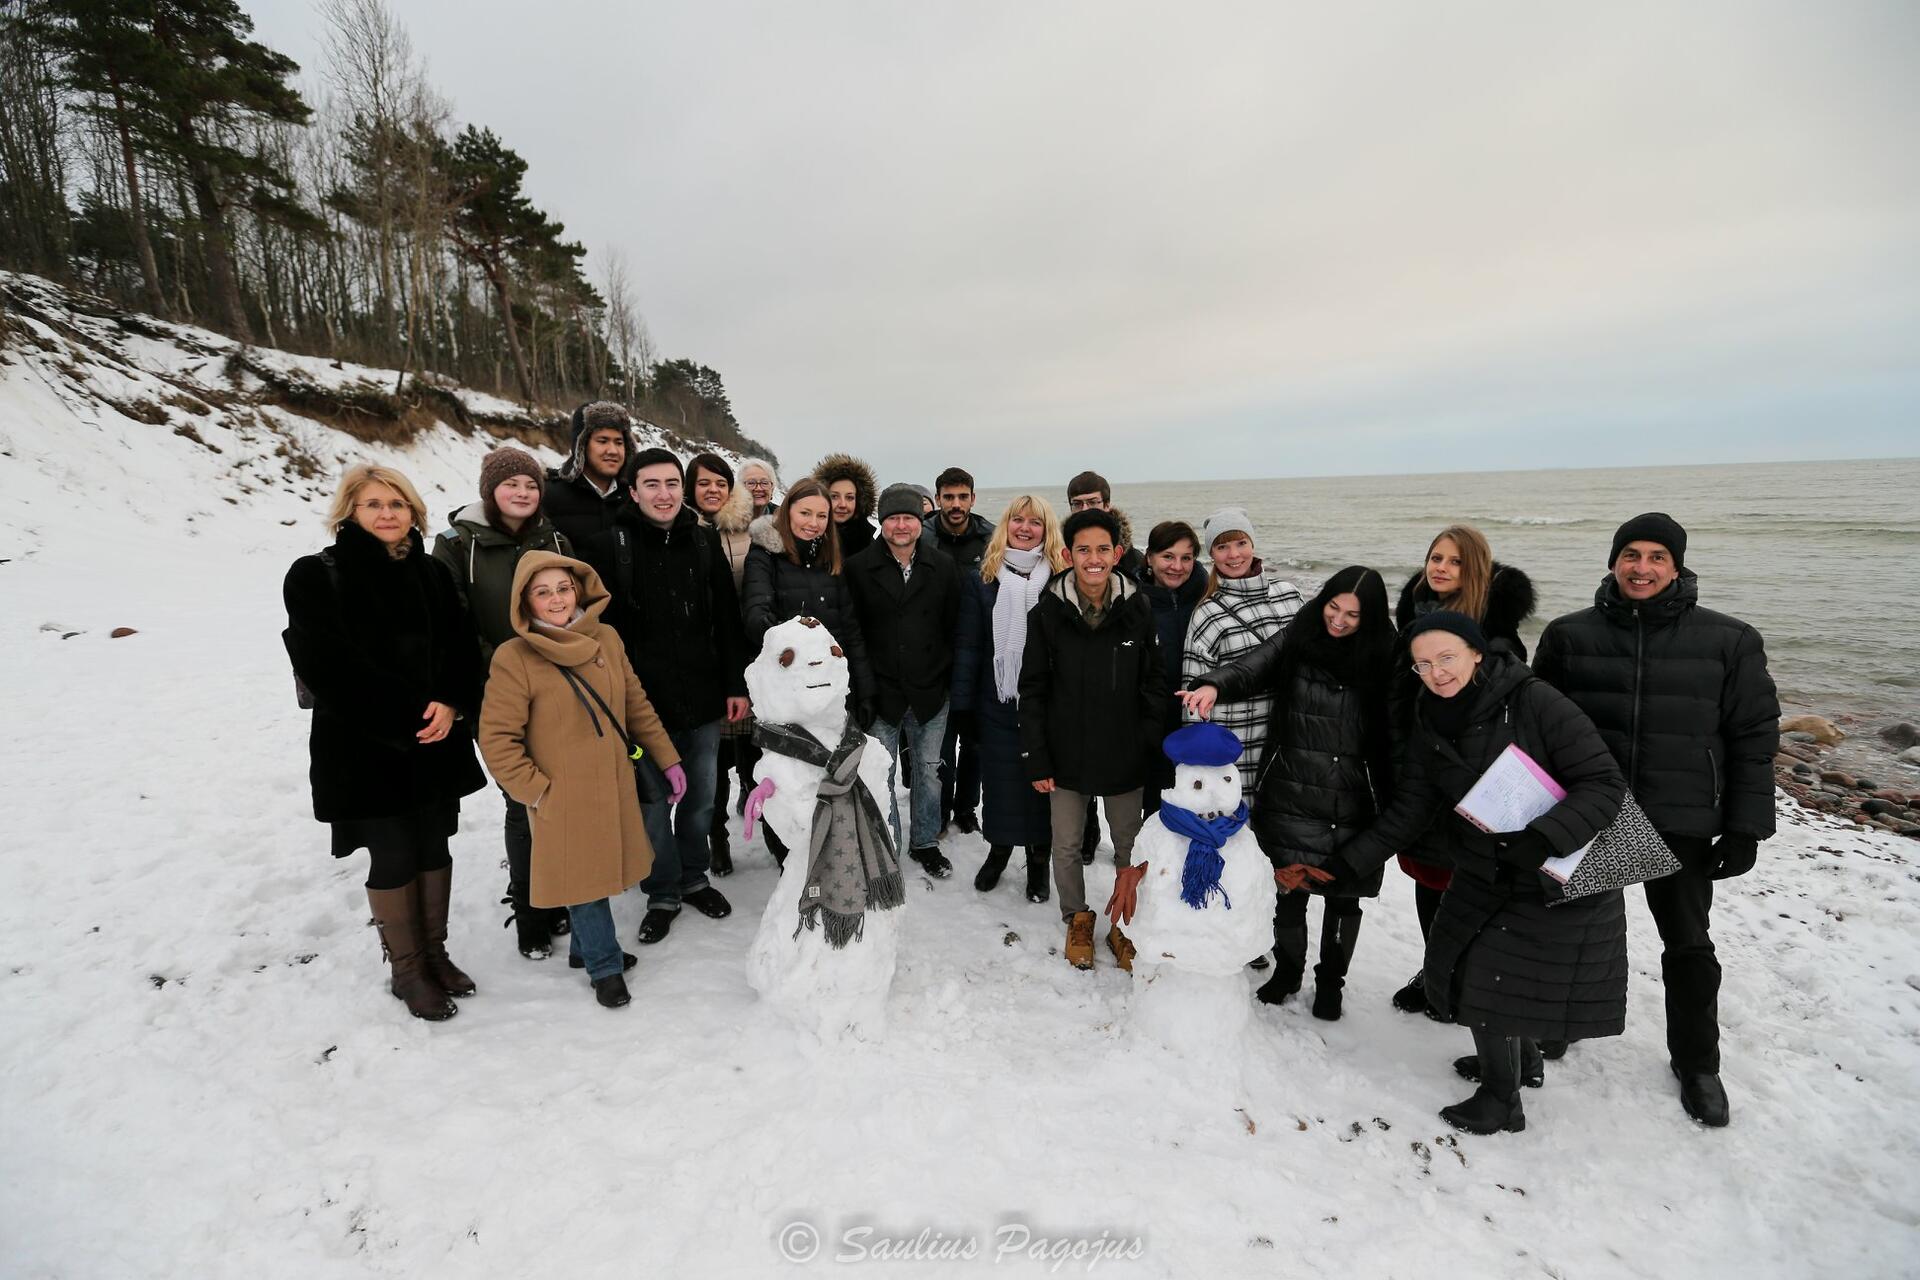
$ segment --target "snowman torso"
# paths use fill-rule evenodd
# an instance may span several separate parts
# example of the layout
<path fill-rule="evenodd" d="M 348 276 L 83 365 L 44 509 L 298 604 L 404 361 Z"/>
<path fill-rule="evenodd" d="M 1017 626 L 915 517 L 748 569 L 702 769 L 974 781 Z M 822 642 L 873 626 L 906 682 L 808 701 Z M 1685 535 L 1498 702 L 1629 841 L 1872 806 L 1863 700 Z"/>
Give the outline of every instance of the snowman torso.
<path fill-rule="evenodd" d="M 1169 828 L 1159 812 L 1147 820 L 1134 847 L 1133 862 L 1148 867 L 1138 887 L 1136 912 L 1124 931 L 1137 947 L 1136 966 L 1172 965 L 1198 973 L 1233 975 L 1271 946 L 1276 891 L 1271 864 L 1248 827 L 1244 825 L 1219 848 L 1223 863 L 1217 893 L 1208 894 L 1202 906 L 1193 908 L 1181 896 L 1191 838 Z M 1216 767 L 1177 765 L 1174 786 L 1162 793 L 1163 806 L 1177 806 L 1199 814 L 1230 813 L 1240 804 L 1240 775 L 1234 764 Z"/>

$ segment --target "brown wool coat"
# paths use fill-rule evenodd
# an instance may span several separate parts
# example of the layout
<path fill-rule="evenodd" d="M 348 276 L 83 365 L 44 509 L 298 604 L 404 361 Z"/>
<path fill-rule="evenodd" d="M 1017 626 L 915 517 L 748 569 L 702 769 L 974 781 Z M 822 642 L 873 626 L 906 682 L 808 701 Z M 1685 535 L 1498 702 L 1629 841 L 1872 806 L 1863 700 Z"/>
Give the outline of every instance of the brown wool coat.
<path fill-rule="evenodd" d="M 543 907 L 577 905 L 618 895 L 648 875 L 653 860 L 629 762 L 619 737 L 595 705 L 603 736 L 596 736 L 590 715 L 556 664 L 565 665 L 594 688 L 656 765 L 665 770 L 680 760 L 631 667 L 617 633 L 598 621 L 611 598 L 597 575 L 586 563 L 544 551 L 522 555 L 514 575 L 511 612 L 515 637 L 495 650 L 480 722 L 479 747 L 491 774 L 510 796 L 529 807 L 533 842 L 529 901 Z M 522 604 L 526 583 L 541 569 L 568 567 L 582 584 L 583 617 L 564 633 L 532 627 Z"/>

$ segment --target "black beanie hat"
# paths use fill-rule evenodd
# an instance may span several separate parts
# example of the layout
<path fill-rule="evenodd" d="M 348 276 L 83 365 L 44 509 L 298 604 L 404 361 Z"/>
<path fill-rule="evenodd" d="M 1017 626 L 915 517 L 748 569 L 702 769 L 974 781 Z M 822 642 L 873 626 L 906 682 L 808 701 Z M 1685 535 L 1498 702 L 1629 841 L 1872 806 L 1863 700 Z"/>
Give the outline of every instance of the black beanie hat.
<path fill-rule="evenodd" d="M 1422 634 L 1431 631 L 1443 631 L 1453 634 L 1484 655 L 1488 648 L 1485 636 L 1479 624 L 1468 615 L 1457 611 L 1441 609 L 1424 614 L 1408 627 L 1406 633 L 1409 641 Z"/>
<path fill-rule="evenodd" d="M 1670 516 L 1661 512 L 1651 512 L 1639 515 L 1623 523 L 1615 533 L 1608 561 L 1609 569 L 1616 563 L 1623 548 L 1629 543 L 1636 541 L 1654 542 L 1666 548 L 1672 557 L 1676 570 L 1684 567 L 1684 560 L 1687 538 L 1685 529 Z"/>
<path fill-rule="evenodd" d="M 895 515 L 909 515 L 924 522 L 924 504 L 917 487 L 907 483 L 897 483 L 887 487 L 880 496 L 877 515 L 881 521 Z"/>

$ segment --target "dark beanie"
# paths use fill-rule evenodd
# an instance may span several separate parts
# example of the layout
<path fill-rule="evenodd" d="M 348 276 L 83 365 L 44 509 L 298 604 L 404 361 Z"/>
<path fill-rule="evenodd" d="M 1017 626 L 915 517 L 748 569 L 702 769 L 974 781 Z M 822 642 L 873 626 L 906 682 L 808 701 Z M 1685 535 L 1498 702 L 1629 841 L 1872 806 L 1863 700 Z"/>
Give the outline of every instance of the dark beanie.
<path fill-rule="evenodd" d="M 507 479 L 517 475 L 528 476 L 537 486 L 543 482 L 544 474 L 539 462 L 528 452 L 512 446 L 503 446 L 490 451 L 483 459 L 480 472 L 480 495 L 484 503 L 491 503 L 494 490 Z"/>
<path fill-rule="evenodd" d="M 1483 653 L 1487 652 L 1488 645 L 1480 625 L 1468 615 L 1457 611 L 1441 609 L 1424 614 L 1408 627 L 1406 634 L 1409 641 L 1424 633 L 1432 631 L 1444 631 L 1455 635 L 1476 650 Z"/>
<path fill-rule="evenodd" d="M 670 451 L 659 447 L 651 447 L 638 452 L 632 460 L 626 473 L 630 480 L 646 467 L 663 464 L 671 464 L 684 482 L 685 477 L 684 468 L 677 456 Z"/>
<path fill-rule="evenodd" d="M 924 505 L 922 497 L 917 487 L 908 483 L 896 483 L 887 487 L 880 496 L 878 507 L 878 518 L 883 521 L 893 515 L 909 515 L 924 521 Z"/>
<path fill-rule="evenodd" d="M 1666 548 L 1672 557 L 1676 569 L 1683 568 L 1687 537 L 1685 529 L 1670 516 L 1661 512 L 1651 512 L 1636 516 L 1622 524 L 1615 533 L 1608 561 L 1609 569 L 1616 563 L 1623 548 L 1629 543 L 1636 541 L 1654 542 Z"/>

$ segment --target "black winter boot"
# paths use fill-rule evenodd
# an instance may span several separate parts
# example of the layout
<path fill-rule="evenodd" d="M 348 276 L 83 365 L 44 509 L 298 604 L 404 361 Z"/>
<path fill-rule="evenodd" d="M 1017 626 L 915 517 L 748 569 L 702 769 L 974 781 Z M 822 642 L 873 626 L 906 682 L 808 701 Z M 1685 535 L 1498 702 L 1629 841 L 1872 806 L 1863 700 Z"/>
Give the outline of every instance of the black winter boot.
<path fill-rule="evenodd" d="M 623 1007 L 630 1003 L 631 998 L 622 974 L 614 974 L 605 978 L 593 981 L 592 986 L 597 1001 L 601 1006 L 611 1009 Z"/>
<path fill-rule="evenodd" d="M 516 931 L 518 949 L 524 958 L 531 960 L 544 960 L 551 954 L 550 917 L 547 909 L 533 907 L 528 903 L 525 884 L 510 885 L 508 896 L 501 900 L 512 909 L 503 927 L 512 925 Z"/>
<path fill-rule="evenodd" d="M 1395 992 L 1392 998 L 1393 1007 L 1403 1012 L 1412 1013 L 1426 1013 L 1428 1009 L 1423 972 L 1416 972 L 1404 986 Z"/>
<path fill-rule="evenodd" d="M 1026 877 L 1026 899 L 1031 903 L 1047 903 L 1050 898 L 1051 868 L 1051 850 L 1049 846 L 1029 846 L 1027 850 Z"/>
<path fill-rule="evenodd" d="M 1341 1017 L 1344 979 L 1349 970 L 1362 920 L 1362 910 L 1358 898 L 1328 897 L 1325 902 L 1319 960 L 1315 967 L 1315 994 L 1312 1006 L 1313 1016 L 1325 1020 L 1337 1020 Z"/>
<path fill-rule="evenodd" d="M 1301 989 L 1308 941 L 1304 916 L 1308 896 L 1303 893 L 1282 893 L 1277 901 L 1274 922 L 1274 972 L 1255 994 L 1263 1003 L 1278 1004 Z"/>
<path fill-rule="evenodd" d="M 1717 1073 L 1684 1073 L 1675 1066 L 1674 1073 L 1681 1086 L 1681 1099 L 1683 1108 L 1690 1117 L 1707 1127 L 1724 1127 L 1730 1123 L 1730 1106 L 1727 1095 Z"/>
<path fill-rule="evenodd" d="M 726 877 L 733 873 L 733 865 L 731 857 L 728 831 L 723 824 L 716 822 L 710 832 L 710 874 L 716 877 Z"/>
<path fill-rule="evenodd" d="M 1521 1044 L 1520 1039 L 1475 1029 L 1474 1040 L 1482 1077 L 1481 1085 L 1469 1099 L 1442 1109 L 1439 1116 L 1456 1128 L 1481 1135 L 1525 1130 L 1526 1122 L 1520 1100 Z"/>
<path fill-rule="evenodd" d="M 1544 1083 L 1544 1061 L 1539 1042 L 1532 1039 L 1521 1038 L 1521 1058 L 1520 1083 L 1523 1087 L 1540 1088 Z M 1478 1083 L 1481 1079 L 1479 1055 L 1475 1054 L 1457 1058 L 1454 1062 L 1455 1071 L 1465 1079 Z"/>
<path fill-rule="evenodd" d="M 1012 848 L 1007 845 L 992 845 L 974 880 L 974 887 L 981 892 L 989 892 L 996 887 L 1010 859 Z"/>

